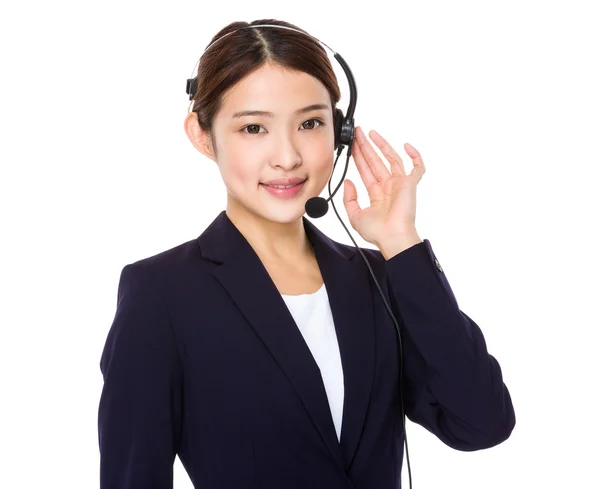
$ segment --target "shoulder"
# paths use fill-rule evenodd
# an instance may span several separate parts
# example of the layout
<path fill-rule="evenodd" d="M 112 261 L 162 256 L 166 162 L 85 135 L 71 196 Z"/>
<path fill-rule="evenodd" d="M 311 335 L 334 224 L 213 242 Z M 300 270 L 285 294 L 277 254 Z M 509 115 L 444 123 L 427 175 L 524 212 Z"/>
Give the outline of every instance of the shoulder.
<path fill-rule="evenodd" d="M 203 277 L 210 276 L 215 264 L 203 258 L 196 239 L 192 239 L 149 256 L 143 257 L 124 265 L 121 270 L 120 279 L 120 288 L 124 282 L 130 288 L 141 289 L 153 289 L 161 295 L 171 296 L 171 292 L 177 293 L 183 288 L 189 285 L 191 281 L 201 281 Z"/>
<path fill-rule="evenodd" d="M 140 258 L 126 265 L 130 269 L 135 273 L 144 276 L 158 276 L 163 275 L 171 271 L 185 266 L 192 260 L 201 259 L 200 252 L 198 248 L 196 240 L 193 239 L 146 257 Z"/>

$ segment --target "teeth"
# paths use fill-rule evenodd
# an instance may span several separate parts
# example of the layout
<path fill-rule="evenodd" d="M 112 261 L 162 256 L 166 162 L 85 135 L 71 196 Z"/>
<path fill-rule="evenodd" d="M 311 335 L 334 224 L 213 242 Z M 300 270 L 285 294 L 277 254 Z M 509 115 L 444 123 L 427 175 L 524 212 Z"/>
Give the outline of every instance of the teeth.
<path fill-rule="evenodd" d="M 297 185 L 284 186 L 270 185 L 267 185 L 275 188 L 291 188 Z"/>

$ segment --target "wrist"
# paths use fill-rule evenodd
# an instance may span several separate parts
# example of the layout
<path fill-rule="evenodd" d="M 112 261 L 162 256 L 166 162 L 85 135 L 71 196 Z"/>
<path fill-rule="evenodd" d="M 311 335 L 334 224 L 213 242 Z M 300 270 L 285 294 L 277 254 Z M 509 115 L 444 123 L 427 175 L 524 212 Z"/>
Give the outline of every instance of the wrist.
<path fill-rule="evenodd" d="M 377 246 L 386 260 L 388 260 L 394 256 L 419 243 L 423 242 L 416 231 L 416 230 L 412 230 L 391 236 L 385 237 L 377 243 Z"/>

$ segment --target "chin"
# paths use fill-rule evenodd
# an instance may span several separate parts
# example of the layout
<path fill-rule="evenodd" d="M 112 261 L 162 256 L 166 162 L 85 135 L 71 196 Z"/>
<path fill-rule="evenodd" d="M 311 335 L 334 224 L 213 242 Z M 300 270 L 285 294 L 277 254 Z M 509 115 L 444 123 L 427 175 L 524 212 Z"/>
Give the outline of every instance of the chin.
<path fill-rule="evenodd" d="M 259 214 L 262 218 L 272 222 L 276 222 L 282 224 L 286 224 L 295 222 L 305 214 L 305 207 L 304 209 L 305 202 L 300 202 L 295 205 L 289 205 L 277 207 L 271 205 L 269 208 L 261 210 L 257 210 Z"/>

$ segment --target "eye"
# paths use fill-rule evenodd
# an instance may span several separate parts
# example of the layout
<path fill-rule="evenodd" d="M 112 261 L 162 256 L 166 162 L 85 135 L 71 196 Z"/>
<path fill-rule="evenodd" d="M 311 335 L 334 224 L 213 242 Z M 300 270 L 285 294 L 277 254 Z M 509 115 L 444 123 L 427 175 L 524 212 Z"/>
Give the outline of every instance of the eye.
<path fill-rule="evenodd" d="M 245 132 L 249 134 L 257 134 L 260 132 L 249 131 L 251 132 L 246 131 L 247 128 L 259 128 L 263 126 L 261 126 L 257 124 L 251 124 L 247 126 L 246 126 L 240 130 L 243 132 Z"/>
<path fill-rule="evenodd" d="M 305 129 L 311 130 L 326 124 L 322 120 L 314 118 L 303 122 L 301 126 Z M 261 132 L 254 129 L 256 128 L 262 128 L 263 126 L 256 124 L 251 124 L 242 128 L 240 131 L 249 134 L 258 134 Z M 312 127 L 306 127 L 305 124 L 312 121 L 319 124 L 317 126 L 313 123 Z M 249 130 L 250 127 L 253 130 Z"/>
<path fill-rule="evenodd" d="M 304 127 L 304 124 L 306 124 L 306 122 L 314 121 L 314 122 L 318 123 L 318 126 L 314 127 L 314 125 L 313 123 L 313 127 L 305 128 L 306 129 L 312 129 L 320 126 L 324 125 L 323 121 L 322 121 L 319 119 L 310 119 L 304 122 L 303 122 L 302 126 Z"/>

